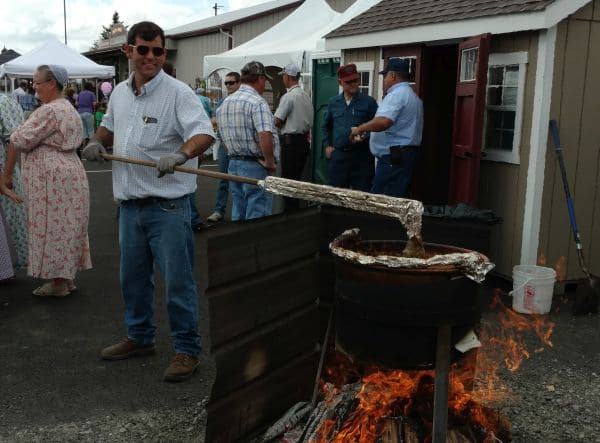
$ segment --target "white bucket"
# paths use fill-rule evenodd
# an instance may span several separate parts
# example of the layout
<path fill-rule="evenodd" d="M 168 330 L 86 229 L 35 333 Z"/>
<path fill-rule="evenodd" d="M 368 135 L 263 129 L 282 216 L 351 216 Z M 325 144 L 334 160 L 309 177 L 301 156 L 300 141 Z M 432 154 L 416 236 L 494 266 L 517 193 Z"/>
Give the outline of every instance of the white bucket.
<path fill-rule="evenodd" d="M 518 312 L 529 314 L 547 314 L 550 310 L 556 277 L 556 273 L 554 269 L 546 267 L 531 265 L 518 265 L 513 268 L 513 290 L 509 293 L 513 298 L 512 309 Z"/>

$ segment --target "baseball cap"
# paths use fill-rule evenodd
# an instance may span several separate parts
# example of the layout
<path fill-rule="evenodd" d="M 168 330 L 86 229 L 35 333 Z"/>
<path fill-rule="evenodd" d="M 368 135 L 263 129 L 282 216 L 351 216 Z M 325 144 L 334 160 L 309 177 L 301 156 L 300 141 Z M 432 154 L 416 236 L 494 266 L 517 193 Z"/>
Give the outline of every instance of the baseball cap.
<path fill-rule="evenodd" d="M 280 76 L 286 74 L 292 77 L 298 77 L 296 76 L 300 73 L 300 69 L 296 64 L 292 63 L 289 63 L 291 64 L 286 65 L 283 70 L 278 73 Z"/>
<path fill-rule="evenodd" d="M 378 73 L 383 75 L 387 74 L 387 72 L 391 71 L 398 72 L 409 73 L 409 63 L 406 59 L 392 58 L 388 60 L 388 61 L 383 70 Z"/>
<path fill-rule="evenodd" d="M 242 67 L 241 72 L 242 75 L 262 75 L 266 77 L 272 81 L 272 77 L 267 74 L 264 66 L 261 62 L 255 61 L 251 61 Z"/>
<path fill-rule="evenodd" d="M 355 64 L 346 64 L 348 65 L 343 65 L 338 68 L 337 73 L 339 80 L 343 81 L 347 81 L 359 79 L 360 77 Z"/>

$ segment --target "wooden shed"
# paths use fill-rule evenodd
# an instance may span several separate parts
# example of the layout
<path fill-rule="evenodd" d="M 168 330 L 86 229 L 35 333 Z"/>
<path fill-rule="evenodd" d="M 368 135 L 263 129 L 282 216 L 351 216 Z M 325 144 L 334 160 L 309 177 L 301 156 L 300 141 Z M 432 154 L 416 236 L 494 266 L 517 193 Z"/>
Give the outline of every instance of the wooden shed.
<path fill-rule="evenodd" d="M 361 87 L 377 98 L 381 98 L 381 77 L 376 74 L 390 57 L 405 58 L 411 63 L 412 86 L 425 102 L 425 125 L 421 163 L 412 188 L 413 197 L 432 204 L 466 203 L 495 211 L 504 221 L 493 228 L 490 254 L 499 274 L 509 277 L 514 266 L 542 261 L 551 266 L 560 265 L 559 276 L 568 280 L 582 277 L 571 233 L 560 174 L 548 129 L 549 119 L 556 119 L 559 125 L 569 179 L 585 253 L 593 273 L 600 273 L 600 93 L 600 0 L 425 0 L 416 5 L 410 0 L 384 0 L 326 36 L 326 49 L 343 51 L 341 63 L 356 62 L 367 80 Z"/>

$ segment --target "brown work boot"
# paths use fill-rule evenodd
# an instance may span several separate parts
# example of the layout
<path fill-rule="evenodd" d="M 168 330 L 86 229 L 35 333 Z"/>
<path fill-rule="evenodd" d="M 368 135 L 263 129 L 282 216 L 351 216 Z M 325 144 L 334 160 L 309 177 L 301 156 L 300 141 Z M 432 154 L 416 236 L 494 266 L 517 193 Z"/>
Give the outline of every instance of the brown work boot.
<path fill-rule="evenodd" d="M 124 338 L 120 343 L 104 348 L 101 352 L 101 358 L 109 361 L 125 359 L 136 356 L 143 356 L 152 354 L 155 352 L 155 348 L 154 344 L 143 346 L 128 338 Z"/>
<path fill-rule="evenodd" d="M 181 353 L 177 353 L 164 373 L 164 380 L 170 382 L 178 382 L 187 380 L 191 377 L 199 365 L 199 359 L 196 357 Z"/>

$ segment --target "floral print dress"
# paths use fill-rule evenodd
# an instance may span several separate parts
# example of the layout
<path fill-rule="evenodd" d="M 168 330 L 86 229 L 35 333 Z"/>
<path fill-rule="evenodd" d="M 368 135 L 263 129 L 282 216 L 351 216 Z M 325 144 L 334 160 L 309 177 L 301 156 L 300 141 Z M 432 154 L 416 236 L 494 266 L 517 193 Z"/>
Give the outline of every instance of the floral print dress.
<path fill-rule="evenodd" d="M 14 248 L 13 259 L 14 269 L 18 270 L 27 266 L 27 257 L 28 249 L 26 211 L 25 205 L 16 203 L 11 200 L 6 196 L 0 195 L 0 204 L 4 213 L 4 228 L 9 241 Z M 9 138 L 12 133 L 24 120 L 24 114 L 22 108 L 16 101 L 9 97 L 0 94 L 0 169 L 3 169 L 6 158 L 6 145 Z M 17 195 L 23 195 L 23 188 L 21 178 L 21 174 L 19 168 L 15 167 L 12 179 L 13 189 Z"/>
<path fill-rule="evenodd" d="M 45 279 L 54 278 L 74 279 L 77 271 L 91 268 L 88 232 L 89 208 L 89 189 L 87 177 L 82 164 L 76 154 L 76 148 L 81 145 L 83 129 L 79 114 L 67 100 L 60 98 L 43 105 L 32 113 L 23 125 L 14 131 L 10 139 L 16 149 L 25 154 L 22 164 L 23 181 L 28 214 L 29 253 L 28 262 L 28 272 L 31 276 Z"/>

